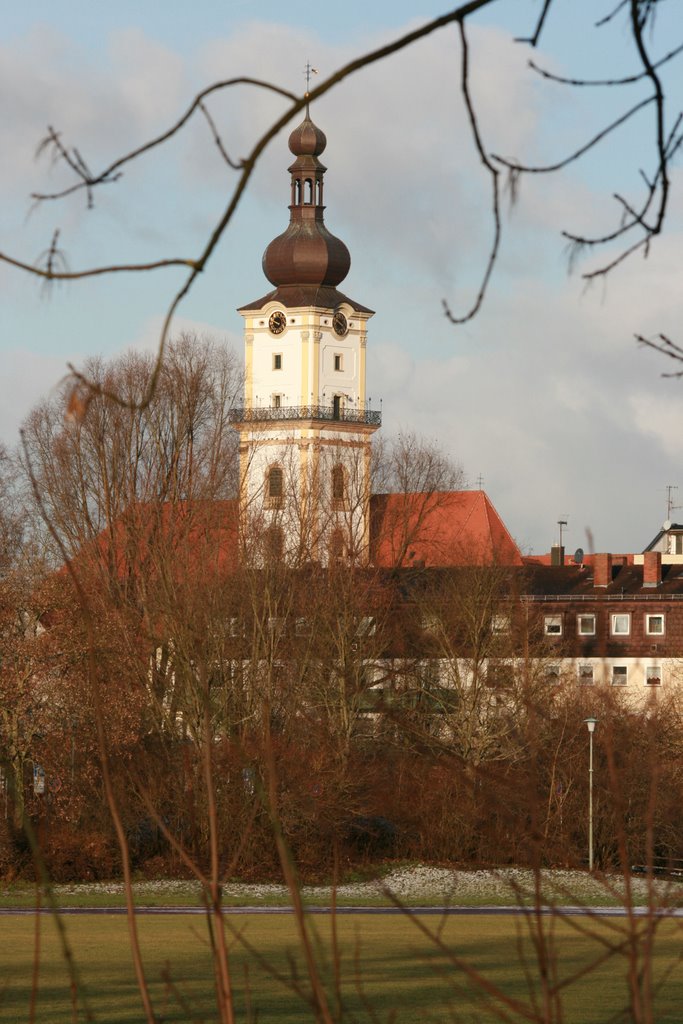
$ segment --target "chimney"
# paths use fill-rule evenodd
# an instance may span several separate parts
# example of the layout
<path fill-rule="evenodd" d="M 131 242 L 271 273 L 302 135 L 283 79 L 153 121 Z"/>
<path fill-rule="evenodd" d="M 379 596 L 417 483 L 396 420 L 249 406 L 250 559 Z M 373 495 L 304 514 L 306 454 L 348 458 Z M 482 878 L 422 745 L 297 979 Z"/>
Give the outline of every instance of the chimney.
<path fill-rule="evenodd" d="M 565 551 L 564 546 L 557 544 L 553 544 L 551 547 L 551 566 L 564 566 L 564 561 Z"/>
<path fill-rule="evenodd" d="M 647 551 L 644 553 L 643 568 L 643 587 L 650 588 L 654 588 L 660 586 L 662 581 L 661 564 L 661 551 Z"/>
<path fill-rule="evenodd" d="M 603 554 L 595 554 L 593 559 L 594 579 L 593 583 L 594 587 L 607 587 L 612 581 L 612 554 L 601 553 Z"/>

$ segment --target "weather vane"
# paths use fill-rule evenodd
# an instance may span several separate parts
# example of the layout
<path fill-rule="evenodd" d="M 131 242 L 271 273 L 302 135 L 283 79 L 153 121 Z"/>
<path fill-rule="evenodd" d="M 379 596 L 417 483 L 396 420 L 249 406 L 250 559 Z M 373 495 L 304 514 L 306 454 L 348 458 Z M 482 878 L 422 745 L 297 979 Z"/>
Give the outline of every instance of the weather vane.
<path fill-rule="evenodd" d="M 319 73 L 317 69 L 311 66 L 308 60 L 304 72 L 303 72 L 306 78 L 306 90 L 305 94 L 306 104 L 306 116 L 309 117 L 309 91 L 311 75 L 315 75 Z"/>
<path fill-rule="evenodd" d="M 311 76 L 319 73 L 318 70 L 310 65 L 310 62 L 307 62 L 304 72 L 306 79 L 306 93 L 309 93 L 310 80 Z"/>

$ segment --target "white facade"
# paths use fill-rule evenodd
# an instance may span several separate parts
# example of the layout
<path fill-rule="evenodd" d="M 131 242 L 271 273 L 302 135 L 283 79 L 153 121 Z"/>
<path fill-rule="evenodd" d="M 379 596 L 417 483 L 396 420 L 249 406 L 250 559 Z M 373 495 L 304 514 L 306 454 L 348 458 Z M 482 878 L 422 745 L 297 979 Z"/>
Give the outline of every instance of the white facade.
<path fill-rule="evenodd" d="M 290 562 L 316 561 L 326 565 L 332 560 L 366 562 L 369 544 L 370 438 L 378 424 L 368 421 L 365 379 L 365 361 L 368 311 L 360 313 L 346 302 L 333 309 L 321 307 L 286 308 L 276 301 L 268 301 L 261 309 L 241 309 L 245 322 L 245 400 L 243 421 L 236 424 L 241 433 L 241 506 L 244 542 L 252 557 L 260 557 L 257 548 L 265 536 L 272 553 L 281 554 Z"/>

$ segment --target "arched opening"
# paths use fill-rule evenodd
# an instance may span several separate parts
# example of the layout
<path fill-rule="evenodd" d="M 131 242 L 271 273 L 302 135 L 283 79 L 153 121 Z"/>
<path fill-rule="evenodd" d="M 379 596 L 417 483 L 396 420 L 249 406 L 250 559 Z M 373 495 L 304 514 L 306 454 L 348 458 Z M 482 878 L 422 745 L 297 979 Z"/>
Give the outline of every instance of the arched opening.
<path fill-rule="evenodd" d="M 339 503 L 344 501 L 345 497 L 345 475 L 343 466 L 338 464 L 333 467 L 331 483 L 332 489 L 332 498 L 334 502 Z"/>
<path fill-rule="evenodd" d="M 323 184 L 322 180 L 317 180 L 317 205 L 321 206 L 323 203 Z"/>
<path fill-rule="evenodd" d="M 284 483 L 283 470 L 277 466 L 273 466 L 268 470 L 266 485 L 266 495 L 268 503 L 272 506 L 277 506 L 281 504 L 284 492 Z"/>
<path fill-rule="evenodd" d="M 301 180 L 297 178 L 294 182 L 293 205 L 301 205 Z"/>
<path fill-rule="evenodd" d="M 304 185 L 304 203 L 307 205 L 311 205 L 313 202 L 313 183 L 311 178 L 306 178 Z"/>
<path fill-rule="evenodd" d="M 264 560 L 268 563 L 278 562 L 282 559 L 284 552 L 284 536 L 281 527 L 274 525 L 269 527 L 264 531 L 263 538 L 263 552 Z"/>
<path fill-rule="evenodd" d="M 345 544 L 343 531 L 338 528 L 333 530 L 330 536 L 329 547 L 329 558 L 330 564 L 340 563 L 345 560 Z"/>

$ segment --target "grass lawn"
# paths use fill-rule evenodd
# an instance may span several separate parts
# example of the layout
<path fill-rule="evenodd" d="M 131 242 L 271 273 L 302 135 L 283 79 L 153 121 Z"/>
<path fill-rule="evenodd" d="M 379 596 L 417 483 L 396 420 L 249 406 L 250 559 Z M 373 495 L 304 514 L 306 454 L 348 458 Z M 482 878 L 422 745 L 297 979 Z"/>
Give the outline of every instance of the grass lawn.
<path fill-rule="evenodd" d="M 350 1021 L 429 1021 L 486 1022 L 498 1019 L 487 1006 L 487 998 L 412 921 L 401 917 L 350 916 L 338 918 L 340 993 Z M 201 917 L 187 915 L 175 917 L 141 917 L 139 925 L 148 975 L 159 1020 L 215 1022 L 212 995 L 212 974 L 206 925 Z M 125 918 L 84 916 L 63 918 L 94 1020 L 109 1024 L 135 1024 L 144 1020 L 133 976 Z M 450 950 L 510 996 L 529 1005 L 539 974 L 525 922 L 515 917 L 469 917 L 421 918 L 428 928 L 436 930 Z M 250 1020 L 244 1008 L 247 993 L 260 1024 L 289 1024 L 314 1020 L 304 1001 L 233 938 L 232 966 L 239 1022 Z M 0 1021 L 15 1024 L 29 1019 L 35 918 L 0 918 Z M 576 1024 L 593 1024 L 622 1019 L 618 1011 L 627 1005 L 627 959 L 619 952 L 563 991 L 564 1020 Z M 582 936 L 570 922 L 545 919 L 544 928 L 554 947 L 558 978 L 566 978 L 604 953 L 605 940 L 614 943 L 625 937 L 626 920 L 580 921 L 592 934 Z M 238 929 L 272 968 L 289 979 L 296 975 L 306 989 L 293 918 L 261 915 L 228 918 L 228 928 Z M 41 949 L 36 1024 L 59 1024 L 87 1019 L 84 1013 L 72 1017 L 68 978 L 52 918 L 40 918 Z M 654 976 L 663 983 L 656 1000 L 655 1024 L 680 1024 L 683 1001 L 683 969 L 679 959 L 683 929 L 679 921 L 660 923 L 654 953 Z M 332 1005 L 336 1005 L 330 917 L 316 917 L 317 951 Z M 513 1012 L 508 1020 L 529 1019 Z"/>

